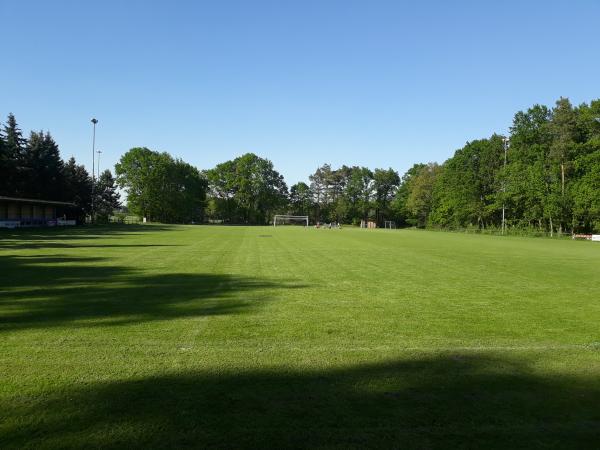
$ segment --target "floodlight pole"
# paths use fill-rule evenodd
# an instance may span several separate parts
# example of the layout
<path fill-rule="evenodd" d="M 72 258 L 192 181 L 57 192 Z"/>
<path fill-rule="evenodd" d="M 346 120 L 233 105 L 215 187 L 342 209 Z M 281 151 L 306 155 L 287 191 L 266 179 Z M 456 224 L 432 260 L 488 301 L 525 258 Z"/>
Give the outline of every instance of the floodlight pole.
<path fill-rule="evenodd" d="M 503 194 L 502 217 L 502 229 L 501 234 L 504 235 L 505 233 L 505 205 L 506 183 L 506 179 L 503 180 Z M 506 175 L 507 154 L 509 139 L 508 137 L 503 137 L 504 157 L 504 177 L 505 179 Z"/>
<path fill-rule="evenodd" d="M 97 173 L 97 177 L 99 181 L 100 178 L 100 156 L 102 152 L 103 151 L 99 150 L 95 152 L 99 155 L 98 156 Z"/>
<path fill-rule="evenodd" d="M 92 157 L 92 172 L 91 205 L 91 223 L 95 222 L 94 221 L 94 196 L 95 174 L 95 135 L 96 125 L 98 122 L 98 120 L 92 117 L 91 122 L 93 125 L 93 134 Z"/>

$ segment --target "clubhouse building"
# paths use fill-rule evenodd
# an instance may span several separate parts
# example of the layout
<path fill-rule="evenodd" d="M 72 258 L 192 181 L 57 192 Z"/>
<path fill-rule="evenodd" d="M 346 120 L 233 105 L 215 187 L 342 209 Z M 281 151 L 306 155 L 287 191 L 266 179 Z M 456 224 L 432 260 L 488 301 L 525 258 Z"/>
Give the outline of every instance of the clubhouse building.
<path fill-rule="evenodd" d="M 45 226 L 53 226 L 76 225 L 77 208 L 74 203 L 58 201 L 41 200 L 0 196 L 0 228 L 34 227 Z"/>

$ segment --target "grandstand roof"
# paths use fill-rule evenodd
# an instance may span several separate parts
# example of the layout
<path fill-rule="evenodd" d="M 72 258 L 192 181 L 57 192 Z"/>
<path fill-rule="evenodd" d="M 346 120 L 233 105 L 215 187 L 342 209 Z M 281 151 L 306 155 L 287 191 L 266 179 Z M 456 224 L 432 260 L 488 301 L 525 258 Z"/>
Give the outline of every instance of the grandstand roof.
<path fill-rule="evenodd" d="M 30 203 L 43 204 L 52 205 L 73 206 L 77 206 L 71 202 L 55 201 L 47 200 L 33 199 L 23 198 L 14 197 L 0 196 L 0 201 L 8 201 L 26 203 Z"/>

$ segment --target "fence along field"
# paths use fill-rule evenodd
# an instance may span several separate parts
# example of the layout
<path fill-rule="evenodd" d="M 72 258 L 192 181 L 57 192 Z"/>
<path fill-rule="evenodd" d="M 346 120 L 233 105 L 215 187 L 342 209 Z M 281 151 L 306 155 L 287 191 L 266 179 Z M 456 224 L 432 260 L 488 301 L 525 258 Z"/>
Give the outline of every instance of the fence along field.
<path fill-rule="evenodd" d="M 370 447 L 447 448 L 465 446 L 496 448 L 570 447 L 591 449 L 599 443 L 600 365 L 600 249 L 596 243 L 402 230 L 366 230 L 346 228 L 334 233 L 301 227 L 254 227 L 133 225 L 91 229 L 3 230 L 0 239 L 2 290 L 0 305 L 0 448 L 127 447 L 282 447 L 361 448 Z"/>

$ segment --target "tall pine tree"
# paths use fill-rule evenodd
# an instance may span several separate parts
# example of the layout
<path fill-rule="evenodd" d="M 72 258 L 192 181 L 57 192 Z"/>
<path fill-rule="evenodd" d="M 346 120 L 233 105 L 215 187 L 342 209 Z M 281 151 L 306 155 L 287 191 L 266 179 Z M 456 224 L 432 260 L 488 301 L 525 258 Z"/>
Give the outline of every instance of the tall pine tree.
<path fill-rule="evenodd" d="M 4 195 L 19 195 L 25 188 L 21 175 L 23 171 L 23 151 L 26 141 L 22 136 L 22 132 L 18 126 L 14 116 L 11 112 L 8 116 L 7 121 L 3 129 L 4 138 L 3 147 L 4 147 L 5 163 L 6 177 L 4 181 L 5 189 Z"/>
<path fill-rule="evenodd" d="M 24 183 L 23 195 L 27 197 L 51 200 L 56 200 L 62 196 L 63 176 L 63 161 L 61 160 L 58 146 L 49 133 L 45 133 L 41 132 L 31 132 L 30 137 L 23 153 L 22 179 Z"/>
<path fill-rule="evenodd" d="M 76 204 L 81 213 L 79 220 L 83 221 L 86 215 L 91 209 L 91 194 L 92 182 L 91 178 L 83 165 L 78 165 L 74 157 L 71 157 L 64 166 L 64 174 L 62 200 L 72 202 Z"/>
<path fill-rule="evenodd" d="M 8 195 L 8 184 L 10 173 L 10 160 L 8 156 L 6 143 L 4 138 L 4 134 L 0 128 L 0 195 Z"/>
<path fill-rule="evenodd" d="M 111 172 L 107 169 L 102 173 L 97 181 L 95 188 L 94 208 L 97 219 L 100 222 L 108 222 L 108 218 L 112 214 L 114 210 L 120 206 L 120 195 L 117 191 L 115 180 Z"/>

